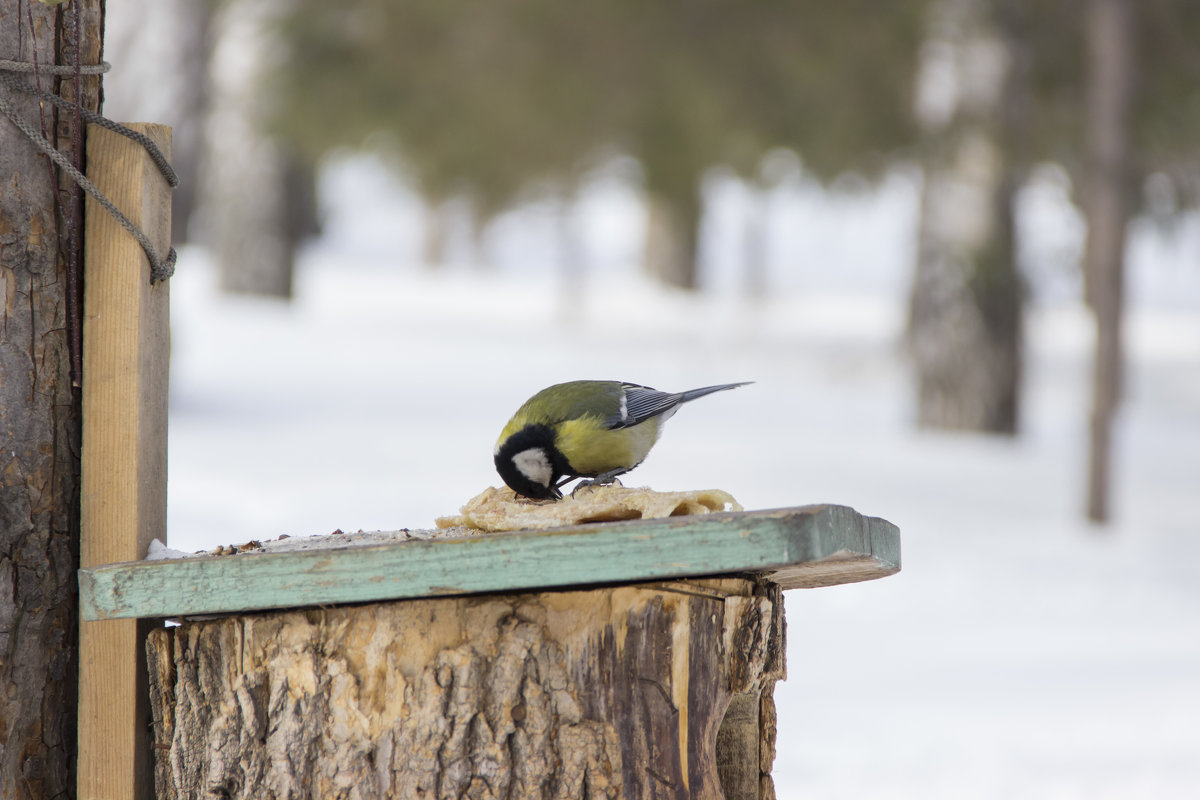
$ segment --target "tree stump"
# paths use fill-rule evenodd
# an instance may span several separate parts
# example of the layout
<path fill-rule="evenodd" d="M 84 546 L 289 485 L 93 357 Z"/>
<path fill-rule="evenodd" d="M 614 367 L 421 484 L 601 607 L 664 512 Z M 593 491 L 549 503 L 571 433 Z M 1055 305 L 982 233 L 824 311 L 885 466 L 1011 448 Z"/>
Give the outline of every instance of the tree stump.
<path fill-rule="evenodd" d="M 713 578 L 560 591 L 421 599 L 232 616 L 155 630 L 148 639 L 158 798 L 516 798 L 678 798 L 745 800 L 775 797 L 769 773 L 774 754 L 773 684 L 784 677 L 784 624 L 782 591 L 773 583 L 747 578 Z"/>

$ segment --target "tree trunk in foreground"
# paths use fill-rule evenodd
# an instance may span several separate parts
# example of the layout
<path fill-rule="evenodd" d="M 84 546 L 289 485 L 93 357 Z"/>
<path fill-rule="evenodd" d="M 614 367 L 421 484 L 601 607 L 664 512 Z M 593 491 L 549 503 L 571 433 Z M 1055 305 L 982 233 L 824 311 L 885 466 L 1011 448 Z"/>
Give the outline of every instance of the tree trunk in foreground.
<path fill-rule="evenodd" d="M 74 308 L 69 277 L 72 249 L 78 254 L 82 218 L 67 186 L 36 148 L 6 117 L 0 114 L 0 798 L 55 798 L 73 796 L 77 681 L 77 595 L 80 423 L 79 395 L 72 386 L 68 318 Z M 102 47 L 102 2 L 82 0 L 60 5 L 0 0 L 0 59 L 27 62 L 69 64 L 75 61 L 74 22 L 78 10 L 80 64 L 98 64 Z M 18 116 L 32 125 L 77 164 L 82 155 L 82 137 L 77 147 L 74 115 L 58 113 L 55 107 L 0 84 L 0 93 Z M 7 73 L 21 83 L 74 98 L 74 79 L 59 80 L 43 72 L 39 75 Z M 100 78 L 82 77 L 80 97 L 85 109 L 100 110 Z"/>
<path fill-rule="evenodd" d="M 773 684 L 784 676 L 783 595 L 776 585 L 729 578 L 530 594 L 432 599 L 238 616 L 156 630 L 148 641 L 159 799 L 217 795 L 229 798 L 678 798 L 746 800 L 775 797 L 769 773 L 774 753 Z"/>
<path fill-rule="evenodd" d="M 1087 235 L 1084 267 L 1087 299 L 1096 321 L 1096 347 L 1093 370 L 1093 396 L 1087 496 L 1087 517 L 1094 522 L 1106 522 L 1111 514 L 1109 496 L 1112 429 L 1121 394 L 1123 356 L 1121 334 L 1124 299 L 1124 250 L 1129 211 L 1128 183 L 1130 174 L 1129 133 L 1133 77 L 1133 10 L 1126 0 L 1092 0 L 1088 9 L 1086 34 L 1089 59 L 1086 138 L 1087 154 Z"/>

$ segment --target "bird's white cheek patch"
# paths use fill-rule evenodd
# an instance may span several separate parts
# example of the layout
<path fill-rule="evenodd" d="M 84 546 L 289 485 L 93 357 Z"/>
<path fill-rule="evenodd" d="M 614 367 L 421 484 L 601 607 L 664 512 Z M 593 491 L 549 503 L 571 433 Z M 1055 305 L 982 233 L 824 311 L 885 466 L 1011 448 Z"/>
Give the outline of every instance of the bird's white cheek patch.
<path fill-rule="evenodd" d="M 553 471 L 548 456 L 542 448 L 531 448 L 515 454 L 512 458 L 513 463 L 517 470 L 532 482 L 545 486 L 549 486 L 553 477 Z"/>

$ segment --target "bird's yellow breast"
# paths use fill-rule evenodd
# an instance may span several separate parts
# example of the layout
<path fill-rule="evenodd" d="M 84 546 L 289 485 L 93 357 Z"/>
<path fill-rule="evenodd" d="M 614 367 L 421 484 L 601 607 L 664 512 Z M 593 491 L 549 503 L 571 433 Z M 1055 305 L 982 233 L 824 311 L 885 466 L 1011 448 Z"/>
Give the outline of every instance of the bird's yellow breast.
<path fill-rule="evenodd" d="M 634 467 L 644 459 L 658 438 L 659 422 L 656 417 L 629 428 L 608 429 L 596 418 L 585 417 L 565 421 L 556 428 L 556 445 L 569 462 L 574 472 L 579 475 L 592 476 L 618 469 Z"/>

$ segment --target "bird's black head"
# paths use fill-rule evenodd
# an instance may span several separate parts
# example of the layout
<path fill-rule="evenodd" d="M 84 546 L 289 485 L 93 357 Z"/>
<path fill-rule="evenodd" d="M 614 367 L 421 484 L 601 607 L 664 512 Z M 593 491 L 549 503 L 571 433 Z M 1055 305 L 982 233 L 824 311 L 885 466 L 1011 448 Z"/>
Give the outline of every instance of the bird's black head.
<path fill-rule="evenodd" d="M 569 467 L 565 458 L 555 446 L 553 429 L 544 425 L 529 425 L 508 438 L 496 451 L 494 460 L 498 472 L 506 484 L 518 494 L 534 499 L 558 499 L 562 496 L 557 487 L 558 479 L 569 472 Z"/>

